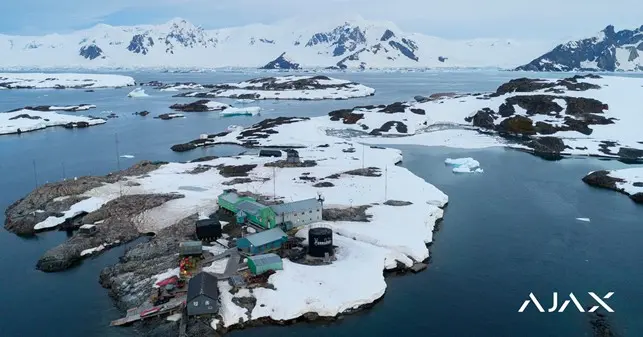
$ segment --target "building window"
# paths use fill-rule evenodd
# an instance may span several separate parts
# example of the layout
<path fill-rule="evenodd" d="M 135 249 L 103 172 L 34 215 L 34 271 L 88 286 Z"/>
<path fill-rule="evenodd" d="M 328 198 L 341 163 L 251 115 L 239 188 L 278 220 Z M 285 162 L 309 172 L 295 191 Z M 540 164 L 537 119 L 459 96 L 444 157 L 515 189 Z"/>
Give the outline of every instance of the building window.
<path fill-rule="evenodd" d="M 211 303 L 207 300 L 203 303 L 207 306 L 211 305 L 209 304 Z"/>
<path fill-rule="evenodd" d="M 198 307 L 199 303 L 198 301 L 194 301 L 193 304 L 193 306 Z"/>

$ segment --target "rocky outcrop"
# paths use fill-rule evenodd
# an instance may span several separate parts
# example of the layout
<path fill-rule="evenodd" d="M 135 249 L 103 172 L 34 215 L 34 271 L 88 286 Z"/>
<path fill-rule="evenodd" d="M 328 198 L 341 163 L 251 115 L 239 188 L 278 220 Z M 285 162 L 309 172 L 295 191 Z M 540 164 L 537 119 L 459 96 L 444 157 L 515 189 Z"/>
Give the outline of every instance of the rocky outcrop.
<path fill-rule="evenodd" d="M 558 87 L 574 91 L 584 91 L 592 89 L 600 89 L 601 86 L 585 82 L 578 82 L 578 79 L 589 78 L 601 78 L 597 75 L 590 74 L 586 75 L 575 75 L 574 77 L 562 79 L 555 81 L 549 81 L 540 79 L 528 78 L 520 78 L 511 80 L 508 82 L 501 85 L 491 97 L 517 92 L 533 92 L 538 90 L 547 89 L 553 91 Z"/>
<path fill-rule="evenodd" d="M 290 59 L 286 57 L 286 53 L 284 51 L 280 56 L 273 60 L 268 63 L 259 69 L 268 69 L 293 70 L 300 69 L 300 64 L 295 62 Z"/>
<path fill-rule="evenodd" d="M 185 104 L 175 104 L 170 107 L 171 109 L 184 112 L 202 112 L 219 110 L 223 110 L 227 107 L 225 105 L 221 105 L 216 108 L 211 107 L 206 104 L 210 102 L 209 100 L 199 100 L 194 102 Z"/>
<path fill-rule="evenodd" d="M 99 222 L 97 233 L 90 236 L 78 233 L 63 243 L 49 250 L 41 257 L 36 265 L 37 269 L 47 272 L 61 271 L 69 268 L 82 259 L 81 252 L 85 250 L 103 245 L 114 245 L 128 242 L 137 238 L 142 234 L 136 229 L 135 216 L 140 214 L 147 210 L 157 207 L 168 201 L 184 197 L 179 194 L 151 194 L 149 195 L 125 195 L 108 202 L 98 210 L 90 213 L 83 218 L 83 223 L 92 224 Z"/>
<path fill-rule="evenodd" d="M 634 202 L 639 203 L 643 203 L 643 193 L 631 194 L 627 192 L 622 188 L 618 187 L 617 183 L 625 183 L 625 180 L 615 177 L 610 176 L 610 171 L 600 170 L 602 171 L 598 171 L 592 172 L 583 178 L 583 182 L 596 187 L 603 188 L 619 192 L 628 195 Z M 633 184 L 637 184 L 636 182 Z"/>
<path fill-rule="evenodd" d="M 99 280 L 101 285 L 109 290 L 109 294 L 122 311 L 140 305 L 152 294 L 154 281 L 152 277 L 177 267 L 179 263 L 178 248 L 180 241 L 193 240 L 195 235 L 195 224 L 198 216 L 194 215 L 180 221 L 176 224 L 162 230 L 153 238 L 147 242 L 139 244 L 127 251 L 117 264 L 104 268 L 101 272 Z"/>
<path fill-rule="evenodd" d="M 340 221 L 363 222 L 369 222 L 372 216 L 366 214 L 366 210 L 372 206 L 368 205 L 363 205 L 361 206 L 353 206 L 346 208 L 326 208 L 322 210 L 322 219 L 325 221 Z"/>
<path fill-rule="evenodd" d="M 57 215 L 64 211 L 68 210 L 70 206 L 82 200 L 78 196 L 94 188 L 101 186 L 106 183 L 114 183 L 123 178 L 129 176 L 138 176 L 146 174 L 156 169 L 161 166 L 164 162 L 158 162 L 142 161 L 127 169 L 104 176 L 85 176 L 58 182 L 50 183 L 40 186 L 25 197 L 15 202 L 6 209 L 5 214 L 5 228 L 9 231 L 22 235 L 29 235 L 34 234 L 34 226 L 48 217 Z"/>
<path fill-rule="evenodd" d="M 103 50 L 95 44 L 92 44 L 81 47 L 79 51 L 79 55 L 89 60 L 93 60 L 100 57 L 104 58 L 103 54 Z"/>

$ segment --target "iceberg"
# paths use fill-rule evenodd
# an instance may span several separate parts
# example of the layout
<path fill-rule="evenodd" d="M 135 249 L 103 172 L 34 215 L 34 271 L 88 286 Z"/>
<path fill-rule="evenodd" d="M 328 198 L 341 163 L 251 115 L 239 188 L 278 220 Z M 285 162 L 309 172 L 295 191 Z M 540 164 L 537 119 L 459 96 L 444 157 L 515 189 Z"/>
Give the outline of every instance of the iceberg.
<path fill-rule="evenodd" d="M 229 108 L 224 110 L 220 112 L 221 117 L 243 116 L 252 116 L 257 115 L 260 113 L 261 109 L 260 107 L 249 107 L 245 108 Z"/>
<path fill-rule="evenodd" d="M 480 163 L 472 158 L 469 157 L 465 158 L 458 158 L 456 159 L 448 158 L 445 160 L 445 164 L 453 167 L 452 171 L 455 173 L 481 173 L 484 171 L 480 167 Z"/>
<path fill-rule="evenodd" d="M 131 98 L 148 97 L 149 95 L 144 92 L 146 91 L 142 88 L 136 88 L 127 95 L 127 96 Z"/>

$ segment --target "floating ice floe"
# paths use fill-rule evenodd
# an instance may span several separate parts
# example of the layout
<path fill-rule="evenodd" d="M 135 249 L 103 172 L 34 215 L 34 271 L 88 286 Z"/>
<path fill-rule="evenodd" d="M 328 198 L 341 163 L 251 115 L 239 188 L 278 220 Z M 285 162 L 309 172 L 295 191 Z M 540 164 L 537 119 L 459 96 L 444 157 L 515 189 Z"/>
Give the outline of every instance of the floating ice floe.
<path fill-rule="evenodd" d="M 119 157 L 124 158 L 131 159 L 135 157 L 134 155 L 122 155 Z"/>
<path fill-rule="evenodd" d="M 591 221 L 590 218 L 586 218 L 578 217 L 580 218 L 576 218 L 576 220 L 584 222 L 589 222 Z"/>
<path fill-rule="evenodd" d="M 220 115 L 224 117 L 241 116 L 252 116 L 260 114 L 261 108 L 259 107 L 248 107 L 244 108 L 228 108 L 220 112 Z"/>
<path fill-rule="evenodd" d="M 484 171 L 480 167 L 480 163 L 472 158 L 458 158 L 456 159 L 448 158 L 445 160 L 445 164 L 453 167 L 452 171 L 455 173 L 481 173 Z"/>
<path fill-rule="evenodd" d="M 256 101 L 252 99 L 238 99 L 234 102 L 242 104 L 246 104 L 251 103 Z"/>
<path fill-rule="evenodd" d="M 128 94 L 128 97 L 133 98 L 148 97 L 149 95 L 144 92 L 146 91 L 142 88 L 137 88 L 133 90 Z"/>

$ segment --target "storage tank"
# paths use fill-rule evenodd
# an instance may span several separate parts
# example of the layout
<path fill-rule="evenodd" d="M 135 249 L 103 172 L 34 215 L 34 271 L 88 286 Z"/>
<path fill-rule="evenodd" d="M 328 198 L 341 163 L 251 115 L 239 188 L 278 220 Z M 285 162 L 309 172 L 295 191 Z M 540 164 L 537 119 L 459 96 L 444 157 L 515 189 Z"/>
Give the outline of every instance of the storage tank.
<path fill-rule="evenodd" d="M 318 227 L 316 228 L 311 228 L 309 231 L 309 235 L 308 239 L 309 243 L 308 250 L 308 254 L 313 257 L 317 257 L 322 258 L 328 253 L 329 257 L 333 255 L 333 250 L 332 231 L 330 228 Z"/>

